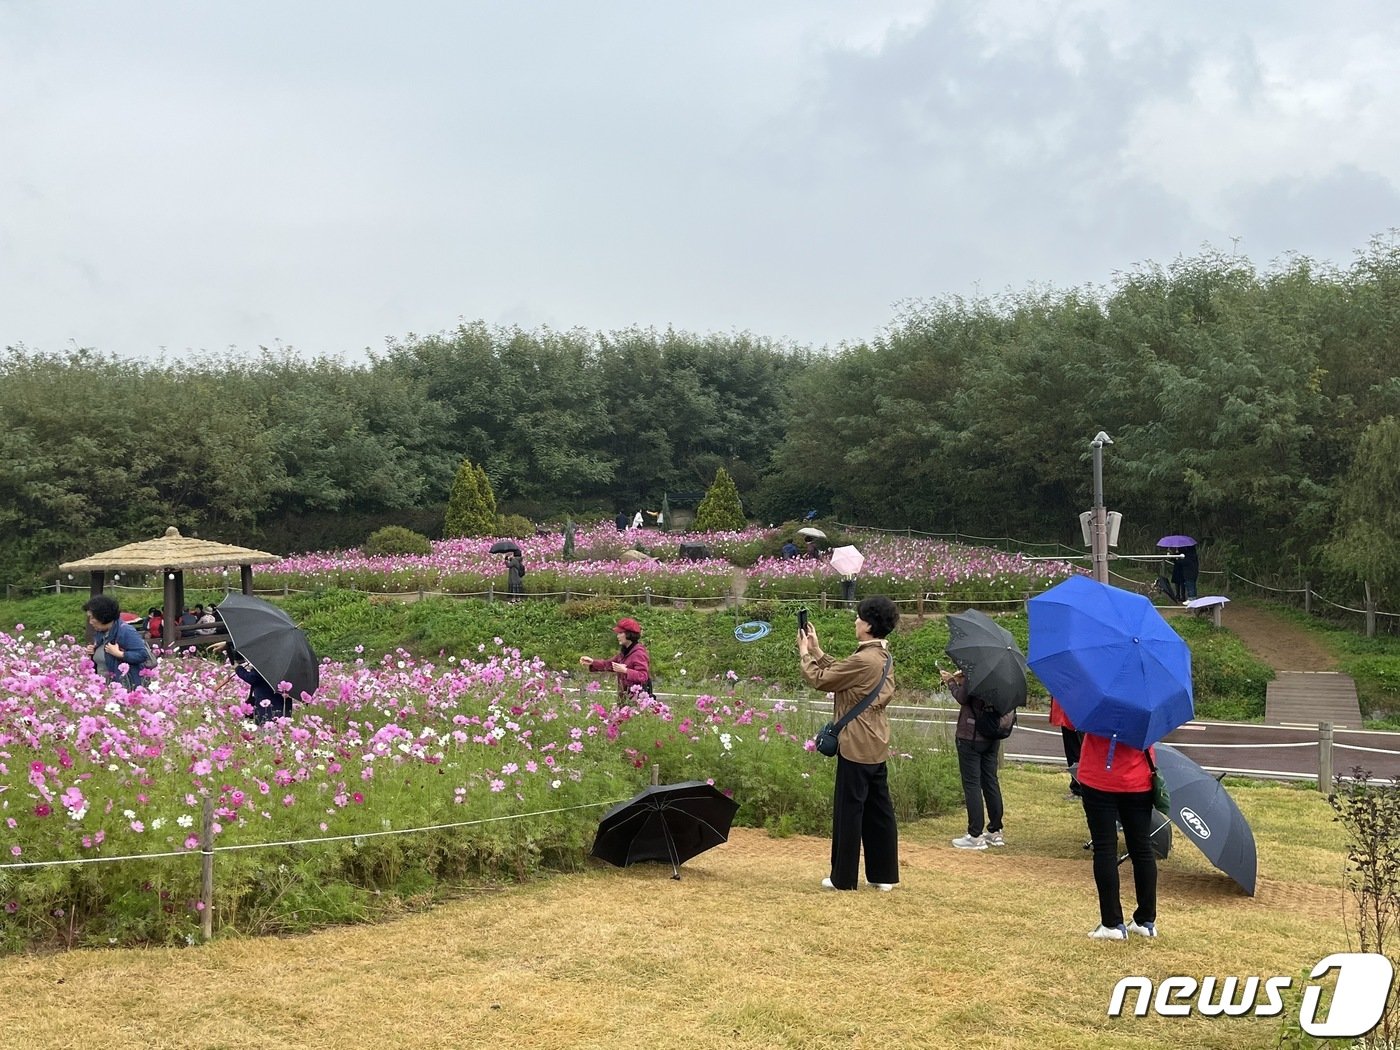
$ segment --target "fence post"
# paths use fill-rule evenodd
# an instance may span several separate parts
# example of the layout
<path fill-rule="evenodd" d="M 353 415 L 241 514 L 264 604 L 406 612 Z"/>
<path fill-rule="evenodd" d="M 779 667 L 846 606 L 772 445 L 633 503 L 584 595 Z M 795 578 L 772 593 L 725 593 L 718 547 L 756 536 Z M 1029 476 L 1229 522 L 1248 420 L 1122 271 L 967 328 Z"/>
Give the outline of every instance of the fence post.
<path fill-rule="evenodd" d="M 1365 581 L 1365 612 L 1366 634 L 1367 638 L 1374 638 L 1376 631 L 1376 604 L 1369 581 Z"/>
<path fill-rule="evenodd" d="M 488 583 L 486 595 L 488 603 L 494 603 L 494 583 Z"/>
<path fill-rule="evenodd" d="M 204 799 L 201 842 L 202 882 L 201 900 L 202 904 L 201 921 L 202 938 L 206 943 L 212 939 L 213 897 L 213 865 L 214 861 L 213 844 L 214 802 L 212 794 L 207 794 Z"/>
<path fill-rule="evenodd" d="M 1312 593 L 1310 580 L 1304 580 L 1304 609 L 1305 613 L 1310 615 L 1312 611 L 1311 606 L 1311 601 Z"/>
<path fill-rule="evenodd" d="M 917 598 L 917 611 L 918 617 L 922 620 L 924 613 L 925 592 L 921 590 L 920 591 Z"/>
<path fill-rule="evenodd" d="M 284 598 L 289 595 L 289 583 L 285 578 L 282 587 L 282 593 Z"/>
<path fill-rule="evenodd" d="M 652 605 L 652 592 L 650 586 L 645 586 L 644 589 L 645 604 L 649 609 Z"/>
<path fill-rule="evenodd" d="M 827 592 L 824 590 L 820 592 L 820 608 L 824 610 L 828 607 L 828 597 Z"/>
<path fill-rule="evenodd" d="M 660 767 L 658 762 L 653 762 L 651 766 L 651 782 L 652 786 L 658 786 L 660 783 Z"/>
<path fill-rule="evenodd" d="M 54 588 L 55 594 L 61 594 L 61 580 L 54 580 Z"/>
<path fill-rule="evenodd" d="M 1324 793 L 1330 793 L 1334 778 L 1334 769 L 1333 740 L 1334 732 L 1332 723 L 1324 721 L 1318 724 L 1319 740 L 1318 767 L 1318 790 Z"/>

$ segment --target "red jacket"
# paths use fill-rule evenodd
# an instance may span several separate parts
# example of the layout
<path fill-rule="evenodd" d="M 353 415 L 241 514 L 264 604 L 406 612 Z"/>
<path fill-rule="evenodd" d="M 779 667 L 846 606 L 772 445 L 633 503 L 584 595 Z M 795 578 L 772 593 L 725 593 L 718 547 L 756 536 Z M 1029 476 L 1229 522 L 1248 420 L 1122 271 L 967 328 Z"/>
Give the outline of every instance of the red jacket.
<path fill-rule="evenodd" d="M 590 670 L 597 672 L 610 672 L 613 662 L 623 663 L 627 669 L 623 672 L 617 673 L 619 695 L 624 698 L 630 695 L 632 686 L 638 686 L 650 691 L 649 655 L 642 643 L 638 642 L 616 656 L 590 662 Z"/>
<path fill-rule="evenodd" d="M 1151 753 L 1155 764 L 1155 752 L 1150 748 L 1145 752 L 1119 741 L 1115 743 L 1104 737 L 1085 731 L 1076 777 L 1080 784 L 1105 792 L 1124 793 L 1151 791 L 1153 775 L 1147 761 L 1147 754 Z M 1110 746 L 1112 749 L 1112 765 L 1109 765 Z"/>
<path fill-rule="evenodd" d="M 1067 714 L 1054 696 L 1050 697 L 1049 725 L 1053 727 L 1059 727 L 1075 729 L 1074 725 Z"/>

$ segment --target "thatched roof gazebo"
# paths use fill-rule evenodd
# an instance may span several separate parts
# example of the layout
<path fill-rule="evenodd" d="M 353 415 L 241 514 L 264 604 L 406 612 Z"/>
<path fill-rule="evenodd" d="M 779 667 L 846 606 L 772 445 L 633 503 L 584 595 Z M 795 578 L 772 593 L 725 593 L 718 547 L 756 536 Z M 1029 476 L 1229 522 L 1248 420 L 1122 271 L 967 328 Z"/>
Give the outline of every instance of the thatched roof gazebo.
<path fill-rule="evenodd" d="M 159 538 L 137 542 L 60 565 L 61 572 L 90 572 L 92 595 L 103 593 L 108 572 L 130 571 L 162 573 L 164 587 L 162 644 L 173 645 L 179 630 L 178 619 L 184 607 L 184 570 L 240 566 L 242 593 L 252 595 L 252 565 L 281 561 L 280 556 L 262 551 L 183 536 L 173 525 Z"/>

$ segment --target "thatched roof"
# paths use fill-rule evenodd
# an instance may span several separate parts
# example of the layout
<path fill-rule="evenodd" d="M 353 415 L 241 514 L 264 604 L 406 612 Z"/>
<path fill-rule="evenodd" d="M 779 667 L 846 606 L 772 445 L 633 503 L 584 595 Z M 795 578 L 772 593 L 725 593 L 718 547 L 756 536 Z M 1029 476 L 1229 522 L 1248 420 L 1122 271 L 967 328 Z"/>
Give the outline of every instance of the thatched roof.
<path fill-rule="evenodd" d="M 60 571 L 70 572 L 126 570 L 131 571 L 159 571 L 167 569 L 192 569 L 239 565 L 265 564 L 282 560 L 280 556 L 262 551 L 193 538 L 183 537 L 173 525 L 159 538 L 137 542 L 61 565 Z"/>

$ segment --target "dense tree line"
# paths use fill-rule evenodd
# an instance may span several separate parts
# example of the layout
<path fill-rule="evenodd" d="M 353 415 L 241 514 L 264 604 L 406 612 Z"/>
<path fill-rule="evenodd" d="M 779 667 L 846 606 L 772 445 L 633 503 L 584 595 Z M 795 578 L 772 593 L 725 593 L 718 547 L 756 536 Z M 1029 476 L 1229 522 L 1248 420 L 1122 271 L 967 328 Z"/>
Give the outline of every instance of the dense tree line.
<path fill-rule="evenodd" d="M 1219 560 L 1275 573 L 1325 572 L 1400 595 L 1400 558 L 1390 521 L 1400 400 L 1400 248 L 1378 239 L 1341 271 L 1290 258 L 1261 273 L 1244 260 L 1212 253 L 1126 272 L 1107 289 L 1036 290 L 979 300 L 950 299 L 911 304 L 871 341 L 824 354 L 754 338 L 635 329 L 601 334 L 491 328 L 479 323 L 428 336 L 407 335 L 364 364 L 267 353 L 252 361 L 175 360 L 135 364 L 87 350 L 58 355 L 10 347 L 0 360 L 0 580 L 49 570 L 57 559 L 158 533 L 166 525 L 279 550 L 356 542 L 375 526 L 393 522 L 435 533 L 457 466 L 466 458 L 483 467 L 503 509 L 541 518 L 660 502 L 662 492 L 704 490 L 724 466 L 753 514 L 774 521 L 817 507 L 865 523 L 1077 542 L 1076 515 L 1090 505 L 1089 439 L 1102 428 L 1115 439 L 1105 454 L 1106 502 L 1125 513 L 1128 543 L 1148 543 L 1160 530 L 1196 533 Z"/>

